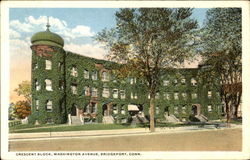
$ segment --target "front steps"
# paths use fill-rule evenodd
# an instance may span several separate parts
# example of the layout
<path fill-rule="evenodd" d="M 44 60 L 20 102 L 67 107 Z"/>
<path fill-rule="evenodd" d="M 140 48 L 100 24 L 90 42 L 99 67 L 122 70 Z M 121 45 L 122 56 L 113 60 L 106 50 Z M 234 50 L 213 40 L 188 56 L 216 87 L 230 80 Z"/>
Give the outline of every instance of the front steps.
<path fill-rule="evenodd" d="M 71 116 L 71 124 L 74 125 L 81 125 L 82 123 L 80 119 L 80 117 L 76 116 Z"/>
<path fill-rule="evenodd" d="M 169 116 L 166 114 L 164 115 L 166 119 L 166 122 L 171 123 L 177 123 L 181 121 L 178 119 L 173 115 L 169 115 Z"/>
<path fill-rule="evenodd" d="M 112 116 L 103 116 L 103 118 L 102 122 L 105 124 L 113 124 L 114 122 L 114 120 Z"/>

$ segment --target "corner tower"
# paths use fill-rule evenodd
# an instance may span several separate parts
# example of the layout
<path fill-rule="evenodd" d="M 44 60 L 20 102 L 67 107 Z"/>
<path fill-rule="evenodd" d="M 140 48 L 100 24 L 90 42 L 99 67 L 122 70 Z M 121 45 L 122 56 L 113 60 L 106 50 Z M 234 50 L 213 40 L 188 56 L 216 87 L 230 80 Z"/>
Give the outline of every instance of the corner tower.
<path fill-rule="evenodd" d="M 63 48 L 64 44 L 64 40 L 57 34 L 54 33 L 49 30 L 49 23 L 45 26 L 47 27 L 46 31 L 39 32 L 34 34 L 31 39 L 32 61 L 32 98 L 32 113 L 29 118 L 29 123 L 37 123 L 41 124 L 50 123 L 55 123 L 57 124 L 66 122 L 65 103 L 65 52 Z"/>

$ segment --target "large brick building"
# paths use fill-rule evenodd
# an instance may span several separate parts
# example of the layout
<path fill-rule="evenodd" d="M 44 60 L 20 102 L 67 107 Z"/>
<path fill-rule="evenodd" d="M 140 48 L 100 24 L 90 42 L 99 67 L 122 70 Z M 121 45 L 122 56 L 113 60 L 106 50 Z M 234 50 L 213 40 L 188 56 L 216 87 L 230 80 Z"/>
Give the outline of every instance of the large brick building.
<path fill-rule="evenodd" d="M 64 40 L 58 35 L 49 31 L 49 25 L 47 25 L 47 30 L 33 35 L 31 39 L 32 59 L 32 113 L 29 118 L 29 123 L 75 123 L 79 122 L 84 123 L 124 123 L 135 116 L 140 121 L 146 122 L 149 114 L 149 99 L 145 82 L 138 78 L 130 77 L 123 79 L 117 77 L 112 69 L 119 64 L 108 61 L 91 58 L 67 51 L 63 50 Z M 165 70 L 161 77 L 161 84 L 156 95 L 155 114 L 157 121 L 167 122 L 182 121 L 189 121 L 195 119 L 202 121 L 207 119 L 218 119 L 221 115 L 221 103 L 219 91 L 219 87 L 216 82 L 212 85 L 206 83 L 206 81 L 199 78 L 199 74 L 206 68 L 201 65 L 198 68 Z"/>

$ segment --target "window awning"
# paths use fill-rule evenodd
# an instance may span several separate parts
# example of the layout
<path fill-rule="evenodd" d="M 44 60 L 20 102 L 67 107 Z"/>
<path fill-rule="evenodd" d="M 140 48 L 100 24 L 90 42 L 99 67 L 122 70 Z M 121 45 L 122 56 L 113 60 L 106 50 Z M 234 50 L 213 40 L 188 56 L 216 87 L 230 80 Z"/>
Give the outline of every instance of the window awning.
<path fill-rule="evenodd" d="M 128 105 L 128 111 L 139 111 L 139 107 L 138 109 L 137 105 L 130 105 L 132 104 Z"/>

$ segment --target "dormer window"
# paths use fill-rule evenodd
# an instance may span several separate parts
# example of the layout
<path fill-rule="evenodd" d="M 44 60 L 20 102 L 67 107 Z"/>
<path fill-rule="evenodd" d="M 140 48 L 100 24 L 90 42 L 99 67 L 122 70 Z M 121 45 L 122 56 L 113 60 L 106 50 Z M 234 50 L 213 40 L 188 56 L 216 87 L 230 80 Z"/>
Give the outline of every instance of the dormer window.
<path fill-rule="evenodd" d="M 45 60 L 46 65 L 45 69 L 47 70 L 51 70 L 52 68 L 52 62 L 49 60 Z"/>

